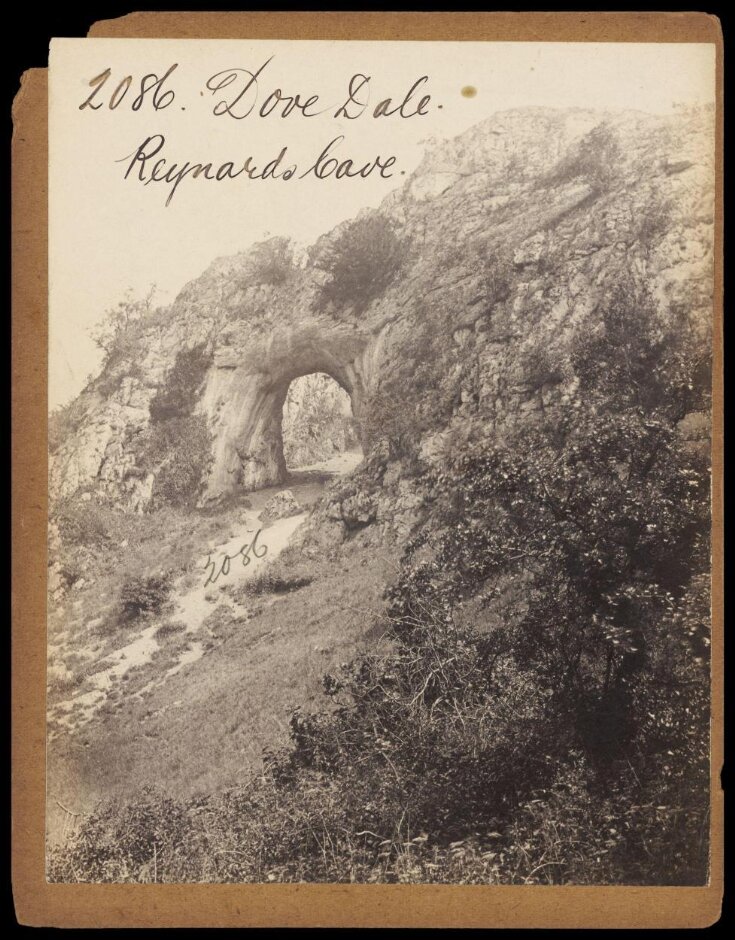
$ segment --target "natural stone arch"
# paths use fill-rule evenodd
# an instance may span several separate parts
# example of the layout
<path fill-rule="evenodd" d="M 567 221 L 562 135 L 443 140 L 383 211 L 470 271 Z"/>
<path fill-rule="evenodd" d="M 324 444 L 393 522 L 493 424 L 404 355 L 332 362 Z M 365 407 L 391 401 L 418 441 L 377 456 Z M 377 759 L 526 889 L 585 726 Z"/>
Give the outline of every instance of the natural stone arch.
<path fill-rule="evenodd" d="M 356 429 L 350 397 L 342 387 L 326 374 L 317 372 L 308 374 L 292 380 L 288 387 L 282 413 L 282 430 L 283 448 L 289 482 L 294 472 L 299 473 L 304 469 L 325 461 L 339 460 L 337 465 L 323 468 L 330 471 L 343 464 L 346 470 L 356 451 L 363 457 L 361 441 Z"/>
<path fill-rule="evenodd" d="M 237 490 L 251 490 L 284 482 L 287 475 L 281 428 L 283 405 L 290 382 L 303 375 L 320 372 L 333 378 L 349 395 L 356 424 L 359 430 L 365 392 L 373 380 L 376 339 L 348 327 L 306 324 L 276 330 L 257 341 L 217 349 L 202 401 L 202 410 L 207 414 L 214 437 L 213 464 L 208 478 L 204 499 L 211 500 Z"/>

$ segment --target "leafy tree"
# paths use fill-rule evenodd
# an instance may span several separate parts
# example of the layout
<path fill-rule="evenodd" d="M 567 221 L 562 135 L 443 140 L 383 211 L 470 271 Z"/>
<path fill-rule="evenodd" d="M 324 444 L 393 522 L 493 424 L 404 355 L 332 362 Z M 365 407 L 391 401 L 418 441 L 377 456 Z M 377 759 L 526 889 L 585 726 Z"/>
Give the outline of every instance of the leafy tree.
<path fill-rule="evenodd" d="M 151 312 L 156 289 L 153 284 L 144 297 L 136 299 L 132 289 L 128 290 L 121 301 L 115 306 L 107 310 L 102 320 L 91 332 L 91 336 L 96 346 L 104 352 L 105 364 L 109 364 L 113 358 L 123 353 L 127 347 L 125 341 L 130 335 L 136 326 Z"/>

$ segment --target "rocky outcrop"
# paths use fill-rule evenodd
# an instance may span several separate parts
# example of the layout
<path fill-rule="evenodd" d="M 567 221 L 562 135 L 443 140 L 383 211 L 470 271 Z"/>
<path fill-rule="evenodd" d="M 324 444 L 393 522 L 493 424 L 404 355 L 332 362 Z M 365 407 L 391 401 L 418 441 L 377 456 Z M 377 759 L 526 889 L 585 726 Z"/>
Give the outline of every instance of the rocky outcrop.
<path fill-rule="evenodd" d="M 594 328 L 597 305 L 624 278 L 633 276 L 649 285 L 665 313 L 682 312 L 693 331 L 709 329 L 712 292 L 713 202 L 713 112 L 686 110 L 672 116 L 531 108 L 497 114 L 451 141 L 436 144 L 404 186 L 387 196 L 378 212 L 391 223 L 408 250 L 401 271 L 367 303 L 322 301 L 326 274 L 318 260 L 339 239 L 343 226 L 321 239 L 303 262 L 263 274 L 263 248 L 217 261 L 181 291 L 171 308 L 140 326 L 136 344 L 84 392 L 84 419 L 54 455 L 51 471 L 52 495 L 72 495 L 83 487 L 142 508 L 152 487 L 151 468 L 136 465 L 135 439 L 148 424 L 150 404 L 179 351 L 204 343 L 213 358 L 201 391 L 195 390 L 197 412 L 206 416 L 213 442 L 211 467 L 202 492 L 205 500 L 285 480 L 282 428 L 283 405 L 292 380 L 315 372 L 331 376 L 347 394 L 365 446 L 379 438 L 383 421 L 372 400 L 383 393 L 420 433 L 419 454 L 427 462 L 439 461 L 455 435 L 472 432 L 495 435 L 575 398 L 577 381 L 571 368 L 549 368 L 550 359 L 560 363 L 574 331 Z M 379 520 L 378 498 L 357 494 L 341 499 L 333 521 L 346 532 Z M 424 398 L 403 397 L 421 378 L 428 390 Z"/>
<path fill-rule="evenodd" d="M 292 491 L 287 489 L 279 492 L 269 499 L 258 518 L 262 522 L 267 523 L 284 518 L 299 514 L 302 510 Z"/>

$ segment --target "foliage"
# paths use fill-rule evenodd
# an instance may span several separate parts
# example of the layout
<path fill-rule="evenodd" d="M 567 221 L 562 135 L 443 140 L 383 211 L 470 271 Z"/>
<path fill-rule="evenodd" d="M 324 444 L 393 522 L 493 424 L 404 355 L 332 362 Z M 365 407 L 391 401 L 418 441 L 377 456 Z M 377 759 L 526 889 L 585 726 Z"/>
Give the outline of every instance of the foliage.
<path fill-rule="evenodd" d="M 185 632 L 187 628 L 185 623 L 177 621 L 166 621 L 155 631 L 155 638 L 159 641 Z"/>
<path fill-rule="evenodd" d="M 94 499 L 84 501 L 76 497 L 68 497 L 56 501 L 53 513 L 53 521 L 58 528 L 62 542 L 68 545 L 83 545 L 92 549 L 105 549 L 111 540 L 109 512 Z"/>
<path fill-rule="evenodd" d="M 104 352 L 104 366 L 110 366 L 115 362 L 135 354 L 137 341 L 137 327 L 153 310 L 153 301 L 156 289 L 153 284 L 144 297 L 136 299 L 132 290 L 128 290 L 121 301 L 115 306 L 107 310 L 102 320 L 91 332 L 91 336 L 96 346 Z"/>
<path fill-rule="evenodd" d="M 174 506 L 191 506 L 195 504 L 211 462 L 212 438 L 205 415 L 193 414 L 198 394 L 212 360 L 203 344 L 178 353 L 174 364 L 151 402 L 150 408 L 151 424 L 134 442 L 138 465 L 155 474 L 152 508 L 166 504 Z"/>
<path fill-rule="evenodd" d="M 345 412 L 345 405 L 349 404 L 347 393 L 330 377 L 322 373 L 316 373 L 297 379 L 289 385 L 283 411 L 283 446 L 286 463 L 290 467 L 304 466 L 357 446 L 354 418 Z"/>
<path fill-rule="evenodd" d="M 159 575 L 145 575 L 131 578 L 126 581 L 121 588 L 119 600 L 121 619 L 126 622 L 132 621 L 146 615 L 160 613 L 169 597 L 171 586 L 171 576 L 166 574 Z"/>
<path fill-rule="evenodd" d="M 346 224 L 336 237 L 311 255 L 314 265 L 328 273 L 329 277 L 322 287 L 318 303 L 322 308 L 327 304 L 352 307 L 359 311 L 364 310 L 396 277 L 403 265 L 408 253 L 408 244 L 404 236 L 399 234 L 390 220 L 376 212 L 360 217 Z"/>
<path fill-rule="evenodd" d="M 266 594 L 282 594 L 297 590 L 310 584 L 314 578 L 308 576 L 302 577 L 287 577 L 273 572 L 266 568 L 244 582 L 242 592 L 243 596 L 256 596 Z"/>
<path fill-rule="evenodd" d="M 381 440 L 387 442 L 389 458 L 415 457 L 421 436 L 426 430 L 439 426 L 448 420 L 455 406 L 459 403 L 461 370 L 450 362 L 452 343 L 451 336 L 447 336 L 446 326 L 427 316 L 403 335 L 392 350 L 392 366 L 365 397 L 361 417 L 361 424 L 368 443 L 374 445 Z"/>
<path fill-rule="evenodd" d="M 205 344 L 200 345 L 178 352 L 173 366 L 167 375 L 164 383 L 157 391 L 150 404 L 150 415 L 152 423 L 157 424 L 173 419 L 187 417 L 192 414 L 196 399 L 196 395 L 204 381 L 211 362 L 211 354 L 207 352 Z"/>
<path fill-rule="evenodd" d="M 480 440 L 469 444 L 424 478 L 435 499 L 432 519 L 407 547 L 398 578 L 387 594 L 383 651 L 362 655 L 323 681 L 329 706 L 319 713 L 293 713 L 291 749 L 267 755 L 265 771 L 231 792 L 165 807 L 147 793 L 126 807 L 99 806 L 64 852 L 51 857 L 54 877 L 61 879 L 146 880 L 155 837 L 164 852 L 163 875 L 168 880 L 703 884 L 708 863 L 709 627 L 709 465 L 704 449 L 684 444 L 678 429 L 683 416 L 708 408 L 707 368 L 682 325 L 662 319 L 648 291 L 631 280 L 619 283 L 600 306 L 596 328 L 580 333 L 571 352 L 580 392 L 573 406 L 557 409 L 519 441 Z M 144 817 L 148 841 L 139 853 L 128 837 Z"/>
<path fill-rule="evenodd" d="M 196 414 L 183 417 L 176 417 L 151 426 L 141 434 L 136 442 L 139 465 L 156 474 L 150 508 L 155 509 L 163 505 L 180 506 L 191 506 L 195 505 L 211 462 L 212 437 L 205 416 Z"/>
<path fill-rule="evenodd" d="M 615 177 L 621 158 L 621 151 L 617 136 L 611 126 L 603 123 L 595 127 L 585 135 L 542 181 L 545 187 L 555 187 L 579 178 L 583 178 L 597 189 L 606 188 Z"/>
<path fill-rule="evenodd" d="M 249 257 L 249 273 L 243 287 L 253 282 L 265 285 L 278 286 L 286 282 L 294 269 L 294 256 L 293 247 L 289 239 L 284 237 L 275 237 L 258 244 L 251 250 Z"/>

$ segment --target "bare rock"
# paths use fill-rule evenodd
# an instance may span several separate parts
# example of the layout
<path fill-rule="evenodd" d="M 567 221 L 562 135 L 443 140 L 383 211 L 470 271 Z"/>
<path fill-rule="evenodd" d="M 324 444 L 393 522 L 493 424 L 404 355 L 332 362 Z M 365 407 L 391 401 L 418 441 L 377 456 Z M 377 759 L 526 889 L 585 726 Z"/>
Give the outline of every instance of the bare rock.
<path fill-rule="evenodd" d="M 291 490 L 282 490 L 274 495 L 267 503 L 258 518 L 262 522 L 269 522 L 299 514 L 302 510 Z"/>

